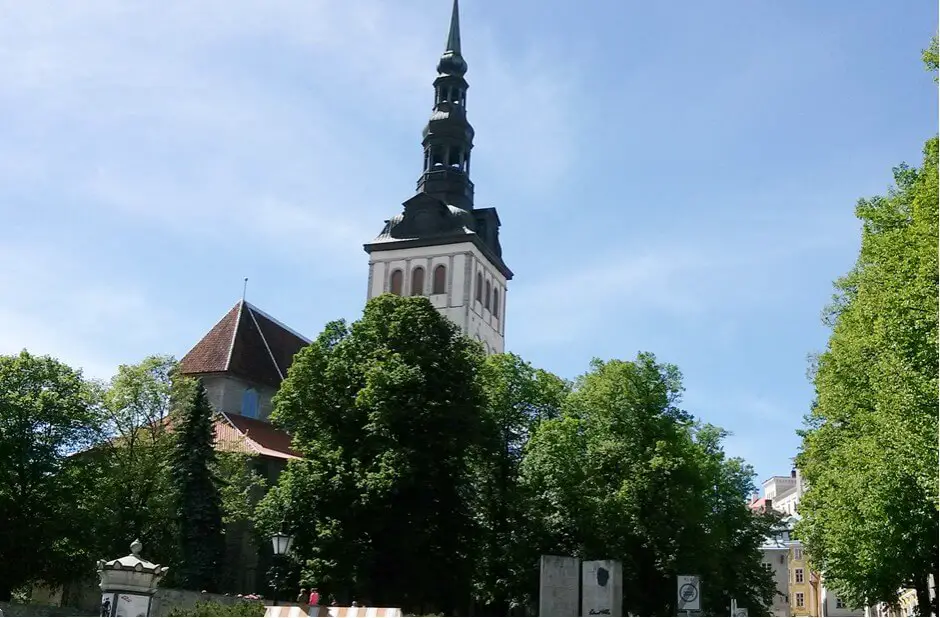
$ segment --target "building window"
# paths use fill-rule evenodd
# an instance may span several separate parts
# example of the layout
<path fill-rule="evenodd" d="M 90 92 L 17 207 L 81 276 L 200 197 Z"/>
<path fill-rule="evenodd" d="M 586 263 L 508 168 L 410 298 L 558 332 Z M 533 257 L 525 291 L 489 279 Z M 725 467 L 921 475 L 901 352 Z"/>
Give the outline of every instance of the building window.
<path fill-rule="evenodd" d="M 396 270 L 392 272 L 390 279 L 390 291 L 392 294 L 401 295 L 403 286 L 403 274 L 400 269 L 396 269 Z"/>
<path fill-rule="evenodd" d="M 796 592 L 798 593 L 795 593 L 795 601 L 796 607 L 800 608 L 804 607 L 804 593 L 800 592 Z"/>
<path fill-rule="evenodd" d="M 786 562 L 786 558 L 785 556 L 781 554 L 779 557 L 779 560 L 780 564 L 784 564 Z"/>
<path fill-rule="evenodd" d="M 424 295 L 424 285 L 425 273 L 424 268 L 419 266 L 412 271 L 411 286 L 411 295 Z"/>
<path fill-rule="evenodd" d="M 434 270 L 433 281 L 432 294 L 442 294 L 446 293 L 446 267 L 443 265 L 438 265 Z"/>
<path fill-rule="evenodd" d="M 248 388 L 243 392 L 242 411 L 242 415 L 247 417 L 254 418 L 258 418 L 259 399 L 258 392 L 252 388 Z"/>
<path fill-rule="evenodd" d="M 492 313 L 494 317 L 499 317 L 499 294 L 498 289 L 494 286 L 493 290 Z"/>
<path fill-rule="evenodd" d="M 482 302 L 482 296 L 483 280 L 482 273 L 478 272 L 476 276 L 476 285 L 475 298 L 477 302 Z"/>
<path fill-rule="evenodd" d="M 484 298 L 484 308 L 488 310 L 490 309 L 491 293 L 491 289 L 490 282 L 486 281 L 485 285 Z"/>
<path fill-rule="evenodd" d="M 803 558 L 802 552 L 802 548 L 798 547 L 794 548 L 794 560 L 802 560 Z"/>
<path fill-rule="evenodd" d="M 835 601 L 835 607 L 838 609 L 842 609 L 846 608 L 844 603 L 841 599 L 837 597 Z"/>
<path fill-rule="evenodd" d="M 799 568 L 795 569 L 795 583 L 804 583 L 804 573 L 802 568 Z"/>

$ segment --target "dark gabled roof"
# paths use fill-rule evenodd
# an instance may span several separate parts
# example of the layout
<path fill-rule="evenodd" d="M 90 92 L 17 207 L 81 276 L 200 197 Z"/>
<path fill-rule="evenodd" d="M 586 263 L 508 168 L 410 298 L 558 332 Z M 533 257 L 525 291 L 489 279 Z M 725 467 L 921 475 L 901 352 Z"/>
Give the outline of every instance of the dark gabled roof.
<path fill-rule="evenodd" d="M 245 301 L 239 301 L 182 359 L 180 365 L 183 375 L 197 375 L 211 373 L 228 373 L 249 381 L 277 388 L 285 376 L 295 354 L 311 341 Z"/>

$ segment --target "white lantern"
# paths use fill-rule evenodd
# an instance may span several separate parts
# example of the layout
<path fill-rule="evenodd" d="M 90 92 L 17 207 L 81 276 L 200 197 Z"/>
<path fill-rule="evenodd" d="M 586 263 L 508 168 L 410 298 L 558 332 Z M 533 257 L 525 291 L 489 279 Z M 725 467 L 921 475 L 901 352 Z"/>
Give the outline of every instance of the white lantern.
<path fill-rule="evenodd" d="M 286 555 L 290 550 L 294 539 L 291 535 L 287 535 L 279 532 L 271 537 L 274 554 L 278 556 Z"/>

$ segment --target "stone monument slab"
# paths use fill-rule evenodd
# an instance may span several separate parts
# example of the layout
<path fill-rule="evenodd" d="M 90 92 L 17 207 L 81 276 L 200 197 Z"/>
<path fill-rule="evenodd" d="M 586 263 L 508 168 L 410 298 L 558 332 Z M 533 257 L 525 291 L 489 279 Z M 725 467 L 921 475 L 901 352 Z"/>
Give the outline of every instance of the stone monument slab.
<path fill-rule="evenodd" d="M 540 561 L 539 616 L 564 617 L 578 616 L 579 559 L 573 557 L 542 555 Z"/>
<path fill-rule="evenodd" d="M 622 600 L 623 595 L 622 580 L 622 565 L 619 561 L 611 560 L 597 560 L 582 562 L 582 597 L 581 616 L 622 616 Z"/>

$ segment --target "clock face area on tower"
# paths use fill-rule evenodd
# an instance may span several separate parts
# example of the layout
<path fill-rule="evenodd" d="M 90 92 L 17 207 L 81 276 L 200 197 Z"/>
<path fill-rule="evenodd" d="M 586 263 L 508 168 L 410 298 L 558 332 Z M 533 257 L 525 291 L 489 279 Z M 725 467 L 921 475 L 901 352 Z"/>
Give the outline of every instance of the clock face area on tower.
<path fill-rule="evenodd" d="M 507 284 L 514 275 L 503 260 L 499 236 L 500 221 L 495 208 L 475 208 L 474 203 L 474 186 L 470 178 L 470 157 L 475 134 L 467 118 L 466 108 L 469 85 L 465 78 L 468 67 L 461 51 L 458 2 L 454 0 L 446 47 L 437 66 L 438 75 L 432 82 L 434 92 L 432 113 L 423 132 L 421 168 L 416 194 L 405 202 L 401 211 L 387 220 L 380 234 L 363 247 L 370 257 L 369 268 L 368 299 L 386 293 L 426 296 L 435 307 L 471 337 L 481 341 L 487 353 L 504 353 L 504 330 Z"/>

